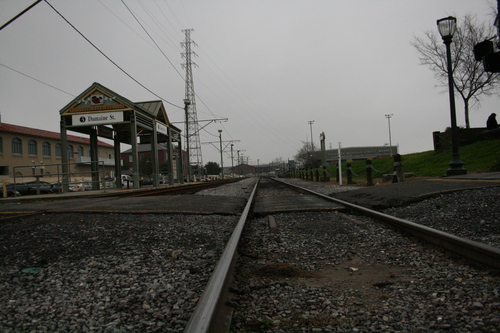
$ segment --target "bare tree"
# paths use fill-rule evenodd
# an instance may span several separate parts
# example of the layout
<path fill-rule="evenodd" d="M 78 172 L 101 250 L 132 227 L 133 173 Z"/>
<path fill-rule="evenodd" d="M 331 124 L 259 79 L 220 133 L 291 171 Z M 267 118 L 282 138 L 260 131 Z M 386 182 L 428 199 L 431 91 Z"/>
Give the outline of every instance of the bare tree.
<path fill-rule="evenodd" d="M 460 94 L 464 103 L 464 109 L 466 128 L 470 128 L 469 115 L 469 111 L 470 107 L 478 106 L 482 97 L 494 94 L 497 89 L 500 82 L 500 74 L 485 72 L 482 62 L 475 61 L 473 51 L 474 45 L 486 39 L 489 39 L 495 36 L 495 31 L 493 25 L 481 24 L 477 23 L 477 17 L 471 14 L 467 14 L 462 21 L 457 23 L 457 29 L 452 41 L 452 66 L 455 90 Z M 448 79 L 446 49 L 444 44 L 437 31 L 429 31 L 425 32 L 424 37 L 415 37 L 411 44 L 415 47 L 419 54 L 420 64 L 429 66 L 434 73 L 439 82 L 439 87 L 448 87 Z"/>
<path fill-rule="evenodd" d="M 319 164 L 317 153 L 315 152 L 313 148 L 313 144 L 310 142 L 306 142 L 302 141 L 303 145 L 297 152 L 295 156 L 295 158 L 299 164 L 303 165 L 306 168 L 314 168 L 319 167 L 320 163 Z"/>

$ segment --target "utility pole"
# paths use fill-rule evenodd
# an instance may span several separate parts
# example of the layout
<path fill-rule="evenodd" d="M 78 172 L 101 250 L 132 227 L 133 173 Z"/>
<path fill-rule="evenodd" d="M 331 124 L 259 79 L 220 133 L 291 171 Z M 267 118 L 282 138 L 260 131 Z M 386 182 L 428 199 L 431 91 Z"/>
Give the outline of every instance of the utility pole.
<path fill-rule="evenodd" d="M 191 55 L 198 56 L 191 49 L 191 45 L 198 46 L 191 40 L 190 36 L 192 29 L 181 30 L 185 33 L 185 41 L 180 43 L 183 48 L 186 51 L 180 54 L 186 60 L 181 66 L 186 69 L 185 86 L 185 100 L 189 100 L 190 104 L 186 106 L 187 111 L 186 128 L 187 128 L 186 135 L 186 148 L 188 151 L 188 155 L 190 158 L 188 170 L 191 170 L 191 164 L 196 165 L 196 169 L 200 177 L 203 164 L 201 147 L 199 133 L 199 125 L 197 117 L 196 103 L 192 70 L 192 65 L 197 66 L 191 59 Z"/>
<path fill-rule="evenodd" d="M 234 144 L 231 143 L 230 145 L 231 149 L 231 177 L 234 178 L 234 165 L 233 148 Z"/>
<path fill-rule="evenodd" d="M 220 153 L 221 161 L 221 168 L 223 168 L 223 153 L 230 144 L 231 146 L 231 152 L 232 150 L 233 144 L 231 143 L 236 142 L 240 142 L 240 140 L 232 140 L 222 141 L 222 137 L 221 136 L 222 130 L 218 130 L 219 136 L 219 141 L 209 142 L 203 142 L 203 144 L 210 144 L 216 148 Z M 223 147 L 222 143 L 228 143 Z"/>
<path fill-rule="evenodd" d="M 218 131 L 219 133 L 220 149 L 221 167 L 221 179 L 224 179 L 223 160 L 223 155 L 222 142 L 222 138 L 221 133 L 222 135 L 222 130 L 219 129 Z"/>
<path fill-rule="evenodd" d="M 393 115 L 394 114 L 386 114 L 385 116 L 388 120 L 389 136 L 389 140 L 390 154 L 391 158 L 393 156 L 392 151 L 392 146 L 391 135 L 390 120 Z"/>
<path fill-rule="evenodd" d="M 311 141 L 311 151 L 314 151 L 314 142 L 312 134 L 312 125 L 314 122 L 314 120 L 310 120 L 312 121 L 308 121 L 309 126 L 310 125 Z"/>
<path fill-rule="evenodd" d="M 240 163 L 240 150 L 237 150 L 238 159 L 238 163 Z M 240 177 L 241 175 L 241 163 L 240 165 Z"/>

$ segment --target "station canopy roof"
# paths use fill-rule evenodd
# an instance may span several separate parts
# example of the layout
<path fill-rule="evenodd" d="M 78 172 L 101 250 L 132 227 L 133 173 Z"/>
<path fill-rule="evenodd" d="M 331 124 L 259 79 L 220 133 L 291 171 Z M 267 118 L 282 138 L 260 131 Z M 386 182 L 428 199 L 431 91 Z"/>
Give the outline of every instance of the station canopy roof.
<path fill-rule="evenodd" d="M 139 133 L 149 133 L 155 125 L 155 122 L 168 127 L 180 135 L 181 130 L 170 123 L 162 100 L 138 102 L 133 102 L 123 96 L 96 82 L 80 94 L 62 109 L 60 111 L 60 116 L 66 116 L 66 126 L 69 130 L 86 134 L 90 134 L 93 125 L 85 121 L 83 115 L 91 115 L 97 118 L 101 115 L 108 113 L 116 113 L 124 115 L 117 121 L 99 125 L 100 128 L 111 126 L 114 131 L 119 132 L 122 137 L 130 136 L 130 121 L 132 113 L 135 115 Z"/>

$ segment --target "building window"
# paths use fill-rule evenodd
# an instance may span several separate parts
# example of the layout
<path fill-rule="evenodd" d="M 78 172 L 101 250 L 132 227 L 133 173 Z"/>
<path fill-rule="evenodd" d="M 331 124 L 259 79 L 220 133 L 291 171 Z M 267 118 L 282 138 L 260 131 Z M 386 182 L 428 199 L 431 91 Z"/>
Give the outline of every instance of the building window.
<path fill-rule="evenodd" d="M 91 154 L 91 150 L 88 150 L 88 157 L 89 157 L 93 156 Z"/>
<path fill-rule="evenodd" d="M 84 150 L 82 146 L 80 146 L 77 148 L 78 156 L 80 158 L 84 156 Z"/>
<path fill-rule="evenodd" d="M 50 143 L 45 141 L 42 145 L 42 153 L 44 157 L 50 157 L 51 155 L 51 147 Z"/>
<path fill-rule="evenodd" d="M 55 146 L 55 151 L 56 157 L 61 158 L 62 156 L 62 150 L 60 142 L 59 144 L 58 142 Z"/>
<path fill-rule="evenodd" d="M 0 137 L 0 153 L 3 153 L 3 139 L 4 138 Z"/>
<path fill-rule="evenodd" d="M 68 159 L 73 159 L 74 157 L 74 149 L 72 145 L 68 145 Z"/>
<path fill-rule="evenodd" d="M 16 138 L 12 139 L 12 152 L 13 154 L 17 154 L 22 155 L 23 151 L 22 150 L 22 142 L 19 138 Z"/>
<path fill-rule="evenodd" d="M 28 145 L 28 154 L 31 156 L 36 156 L 38 155 L 37 146 L 37 142 L 33 140 L 29 140 Z"/>

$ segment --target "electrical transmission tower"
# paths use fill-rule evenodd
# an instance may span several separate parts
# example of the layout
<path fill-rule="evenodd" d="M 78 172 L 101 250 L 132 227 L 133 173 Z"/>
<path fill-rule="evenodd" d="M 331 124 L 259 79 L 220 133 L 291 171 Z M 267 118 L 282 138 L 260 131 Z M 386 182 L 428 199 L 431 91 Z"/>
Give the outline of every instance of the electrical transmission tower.
<path fill-rule="evenodd" d="M 198 56 L 191 49 L 191 45 L 197 46 L 195 42 L 192 41 L 190 36 L 192 29 L 181 30 L 185 33 L 185 41 L 180 43 L 185 52 L 181 54 L 185 61 L 182 65 L 182 69 L 186 69 L 185 84 L 185 99 L 189 100 L 191 104 L 187 105 L 188 110 L 186 122 L 187 120 L 186 129 L 187 127 L 186 143 L 185 147 L 189 147 L 190 163 L 193 167 L 195 164 L 194 173 L 200 175 L 203 166 L 202 155 L 199 133 L 199 125 L 197 117 L 196 102 L 194 88 L 192 69 L 192 65 L 197 66 L 191 59 L 191 55 Z"/>

